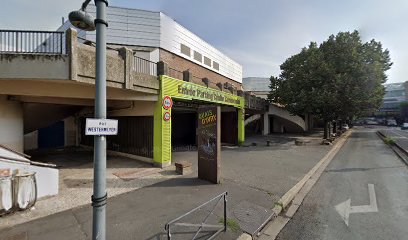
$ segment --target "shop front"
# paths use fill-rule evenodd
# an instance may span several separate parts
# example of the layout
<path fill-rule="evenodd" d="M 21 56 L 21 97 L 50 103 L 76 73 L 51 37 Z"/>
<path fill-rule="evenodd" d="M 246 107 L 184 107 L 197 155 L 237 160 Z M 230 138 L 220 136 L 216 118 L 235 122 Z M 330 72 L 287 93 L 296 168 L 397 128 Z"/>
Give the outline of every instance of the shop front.
<path fill-rule="evenodd" d="M 197 145 L 196 133 L 197 125 L 197 109 L 202 106 L 213 105 L 221 106 L 222 111 L 221 118 L 221 140 L 227 144 L 241 144 L 244 140 L 244 98 L 230 93 L 221 91 L 203 86 L 162 75 L 160 78 L 160 91 L 159 100 L 156 104 L 154 110 L 154 130 L 153 153 L 153 159 L 155 164 L 162 167 L 170 165 L 171 161 L 172 150 L 187 148 L 190 149 Z"/>

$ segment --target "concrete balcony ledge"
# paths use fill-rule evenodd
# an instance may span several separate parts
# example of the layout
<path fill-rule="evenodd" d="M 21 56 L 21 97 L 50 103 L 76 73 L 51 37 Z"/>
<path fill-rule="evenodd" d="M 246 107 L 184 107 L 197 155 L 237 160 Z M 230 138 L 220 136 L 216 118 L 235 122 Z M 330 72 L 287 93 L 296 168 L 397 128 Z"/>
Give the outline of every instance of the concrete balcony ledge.
<path fill-rule="evenodd" d="M 77 33 L 75 29 L 67 29 L 65 36 L 65 46 L 66 54 L 62 54 L 54 53 L 50 54 L 44 53 L 0 53 L 0 81 L 5 80 L 14 80 L 51 81 L 58 82 L 61 80 L 66 80 L 62 83 L 81 83 L 95 85 L 95 68 L 96 64 L 95 47 L 84 44 L 78 42 Z M 107 50 L 107 86 L 111 88 L 131 90 L 138 93 L 158 95 L 159 89 L 159 82 L 158 77 L 133 71 L 134 61 L 133 52 L 125 48 L 118 50 Z"/>

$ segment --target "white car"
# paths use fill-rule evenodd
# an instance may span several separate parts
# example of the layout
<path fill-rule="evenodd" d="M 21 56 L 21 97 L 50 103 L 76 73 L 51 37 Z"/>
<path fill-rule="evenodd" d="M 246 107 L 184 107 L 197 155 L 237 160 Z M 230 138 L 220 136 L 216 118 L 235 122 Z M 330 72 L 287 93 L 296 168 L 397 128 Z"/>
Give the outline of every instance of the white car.
<path fill-rule="evenodd" d="M 341 129 L 345 130 L 349 130 L 349 128 L 348 124 L 342 124 L 341 127 Z"/>

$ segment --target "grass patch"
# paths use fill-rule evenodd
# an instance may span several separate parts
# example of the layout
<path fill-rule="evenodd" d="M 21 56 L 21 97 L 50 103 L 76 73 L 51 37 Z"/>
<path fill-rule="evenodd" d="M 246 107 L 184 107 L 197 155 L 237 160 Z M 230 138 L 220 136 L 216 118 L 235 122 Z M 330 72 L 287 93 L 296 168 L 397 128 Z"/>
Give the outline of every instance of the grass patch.
<path fill-rule="evenodd" d="M 238 223 L 233 219 L 227 218 L 227 228 L 228 228 L 234 232 L 238 232 L 241 229 Z M 220 218 L 219 220 L 219 224 L 223 225 L 224 223 L 224 218 Z"/>
<path fill-rule="evenodd" d="M 278 207 L 276 206 L 281 206 L 279 207 L 283 208 L 283 204 L 280 202 L 276 202 L 273 204 L 273 208 Z"/>
<path fill-rule="evenodd" d="M 396 141 L 392 138 L 390 137 L 386 137 L 385 136 L 384 141 L 387 145 L 393 145 L 395 142 Z"/>

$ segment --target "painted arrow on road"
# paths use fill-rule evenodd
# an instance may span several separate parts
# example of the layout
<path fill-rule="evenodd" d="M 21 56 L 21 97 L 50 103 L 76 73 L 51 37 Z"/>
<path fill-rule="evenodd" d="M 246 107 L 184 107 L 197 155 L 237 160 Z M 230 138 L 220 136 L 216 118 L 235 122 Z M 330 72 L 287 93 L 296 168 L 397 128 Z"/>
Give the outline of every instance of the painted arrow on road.
<path fill-rule="evenodd" d="M 351 199 L 349 199 L 335 206 L 336 211 L 337 211 L 344 221 L 347 226 L 349 225 L 349 215 L 353 213 L 365 213 L 378 212 L 378 210 L 375 192 L 374 185 L 372 184 L 368 184 L 368 188 L 370 204 L 369 205 L 355 206 L 351 206 Z"/>

